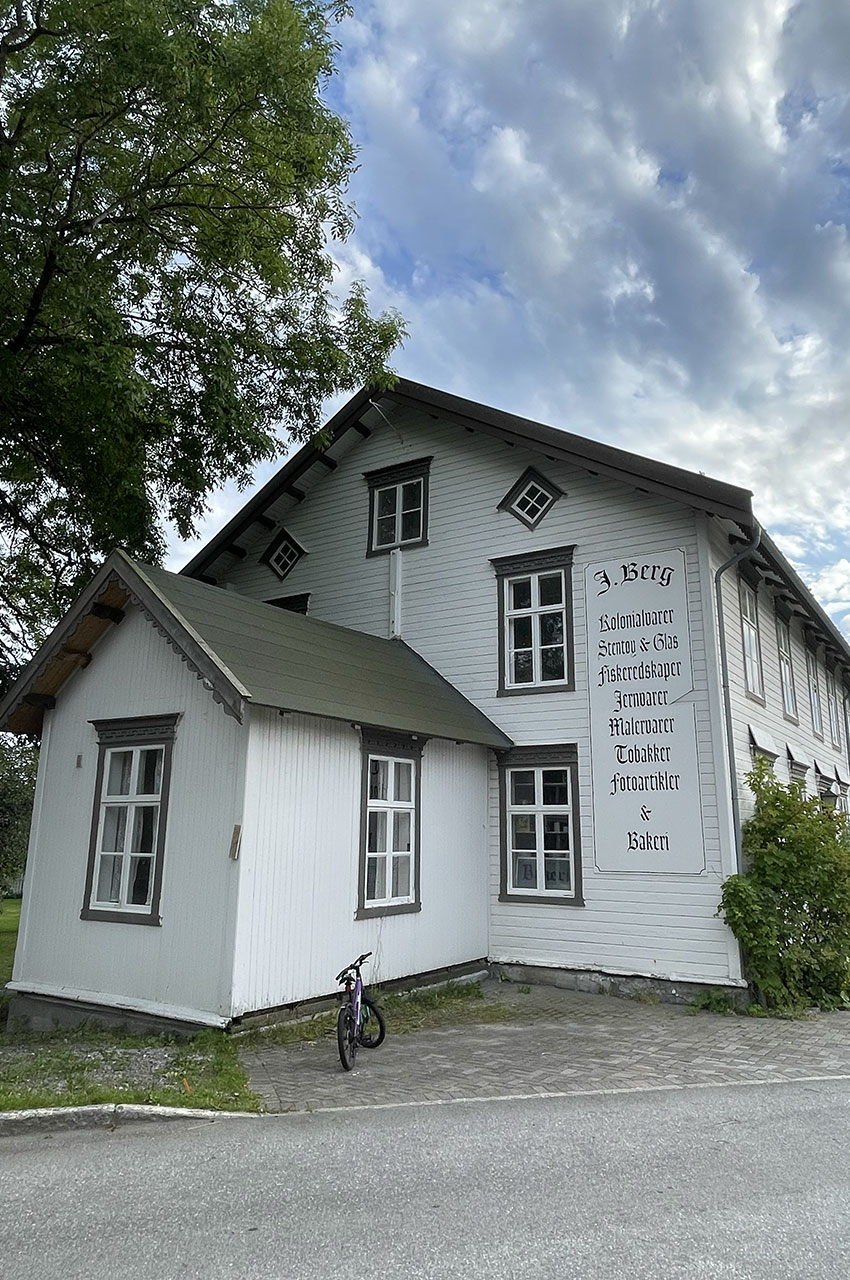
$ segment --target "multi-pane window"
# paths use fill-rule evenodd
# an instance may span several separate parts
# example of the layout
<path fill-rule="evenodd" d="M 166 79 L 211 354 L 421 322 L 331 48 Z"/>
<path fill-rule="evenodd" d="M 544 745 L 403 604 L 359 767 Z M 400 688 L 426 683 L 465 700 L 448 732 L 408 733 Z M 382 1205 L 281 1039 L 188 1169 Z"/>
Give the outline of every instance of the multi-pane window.
<path fill-rule="evenodd" d="M 564 683 L 566 675 L 566 607 L 564 571 L 550 572 L 505 579 L 505 635 L 507 659 L 506 684 L 510 686 Z"/>
<path fill-rule="evenodd" d="M 117 722 L 94 721 L 100 741 L 97 789 L 92 829 L 83 917 L 157 924 L 172 744 L 177 716 L 172 715 Z"/>
<path fill-rule="evenodd" d="M 781 619 L 777 619 L 777 639 L 779 659 L 779 666 L 784 714 L 790 718 L 797 719 L 797 708 L 792 659 L 792 648 L 790 628 L 789 624 Z"/>
<path fill-rule="evenodd" d="M 839 702 L 835 673 L 827 670 L 826 677 L 826 684 L 828 711 L 831 739 L 834 746 L 840 747 L 841 739 Z"/>
<path fill-rule="evenodd" d="M 747 583 L 742 580 L 740 584 L 741 617 L 742 623 L 745 682 L 746 691 L 760 698 L 764 696 L 761 661 L 757 597 L 755 590 Z"/>
<path fill-rule="evenodd" d="M 359 914 L 377 914 L 387 911 L 416 909 L 418 905 L 418 871 L 419 769 L 421 745 L 405 743 L 402 738 L 364 736 L 364 805 L 360 863 Z"/>
<path fill-rule="evenodd" d="M 280 530 L 271 543 L 262 557 L 262 561 L 268 565 L 280 580 L 285 579 L 305 553 L 304 549 L 297 543 L 293 537 L 284 530 Z"/>
<path fill-rule="evenodd" d="M 375 494 L 372 535 L 372 544 L 375 549 L 390 548 L 409 543 L 421 541 L 423 528 L 424 496 L 422 478 L 376 489 Z"/>
<path fill-rule="evenodd" d="M 365 474 L 370 494 L 368 552 L 373 555 L 389 551 L 395 548 L 419 545 L 427 542 L 428 510 L 428 481 L 431 458 L 427 458 Z"/>
<path fill-rule="evenodd" d="M 542 476 L 534 468 L 528 468 L 501 501 L 498 505 L 497 510 L 507 510 L 530 529 L 535 528 L 562 494 L 562 490 Z"/>
<path fill-rule="evenodd" d="M 502 895 L 503 899 L 558 900 L 581 903 L 580 867 L 575 797 L 576 779 L 576 757 L 574 747 L 517 748 L 507 754 L 501 765 L 502 822 Z"/>
<path fill-rule="evenodd" d="M 500 693 L 536 692 L 573 687 L 571 620 L 571 567 L 572 547 L 520 557 L 507 557 L 492 561 L 499 580 L 500 647 Z"/>
<path fill-rule="evenodd" d="M 806 652 L 807 672 L 812 723 L 813 730 L 816 735 L 823 737 L 823 720 L 819 687 L 817 660 L 816 655 L 807 648 Z"/>

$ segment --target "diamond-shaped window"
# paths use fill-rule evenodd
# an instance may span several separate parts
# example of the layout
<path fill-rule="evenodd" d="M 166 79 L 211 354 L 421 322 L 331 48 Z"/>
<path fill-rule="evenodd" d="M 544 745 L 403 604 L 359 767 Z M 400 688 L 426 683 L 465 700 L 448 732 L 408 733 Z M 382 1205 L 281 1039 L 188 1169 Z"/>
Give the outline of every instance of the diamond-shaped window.
<path fill-rule="evenodd" d="M 497 510 L 507 510 L 530 529 L 534 529 L 540 523 L 559 497 L 563 496 L 563 491 L 533 468 L 528 468 L 511 488 L 498 505 Z"/>
<path fill-rule="evenodd" d="M 261 558 L 273 571 L 281 581 L 286 577 L 305 553 L 303 548 L 284 530 L 280 530 Z"/>

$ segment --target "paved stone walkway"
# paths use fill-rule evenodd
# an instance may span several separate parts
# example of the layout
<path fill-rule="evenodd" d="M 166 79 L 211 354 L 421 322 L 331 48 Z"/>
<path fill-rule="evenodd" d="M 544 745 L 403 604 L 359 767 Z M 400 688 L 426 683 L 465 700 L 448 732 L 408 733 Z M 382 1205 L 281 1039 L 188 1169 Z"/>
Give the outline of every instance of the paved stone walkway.
<path fill-rule="evenodd" d="M 385 1044 L 375 1051 L 360 1050 L 354 1072 L 342 1072 L 334 1039 L 255 1050 L 242 1055 L 253 1086 L 269 1111 L 282 1112 L 495 1097 L 561 1094 L 793 1080 L 815 1077 L 847 1077 L 850 1091 L 850 1013 L 819 1014 L 801 1022 L 687 1013 L 681 1006 L 657 1005 L 538 986 L 525 993 L 515 986 L 490 980 L 481 983 L 485 998 L 511 1005 L 510 1021 L 429 1030 L 394 1036 L 390 1024 Z"/>

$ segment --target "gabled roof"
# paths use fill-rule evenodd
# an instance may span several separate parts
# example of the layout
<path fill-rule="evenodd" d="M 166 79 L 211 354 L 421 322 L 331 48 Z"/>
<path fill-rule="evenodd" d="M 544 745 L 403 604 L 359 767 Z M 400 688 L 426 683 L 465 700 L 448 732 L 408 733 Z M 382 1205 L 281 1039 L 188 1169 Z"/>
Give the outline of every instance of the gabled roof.
<path fill-rule="evenodd" d="M 66 681 L 80 666 L 96 660 L 95 644 L 110 627 L 119 624 L 128 603 L 138 605 L 228 714 L 241 721 L 247 703 L 503 749 L 512 741 L 405 643 L 376 637 L 297 614 L 157 568 L 139 565 L 119 551 L 110 557 L 0 705 L 0 728 L 17 733 L 39 733 L 44 709 L 54 705 Z"/>
<path fill-rule="evenodd" d="M 313 465 L 335 468 L 334 445 L 351 429 L 371 434 L 363 419 L 374 406 L 388 411 L 393 403 L 406 405 L 473 431 L 478 431 L 548 458 L 562 461 L 619 481 L 630 486 L 732 520 L 750 529 L 753 523 L 750 491 L 560 430 L 401 378 L 388 392 L 360 391 L 330 420 L 325 429 L 327 448 L 320 450 L 309 444 L 296 452 L 264 487 L 257 492 L 225 527 L 207 543 L 181 571 L 184 576 L 203 577 L 220 554 L 232 546 L 253 522 L 273 524 L 266 512 L 285 493 L 300 495 L 297 483 Z"/>

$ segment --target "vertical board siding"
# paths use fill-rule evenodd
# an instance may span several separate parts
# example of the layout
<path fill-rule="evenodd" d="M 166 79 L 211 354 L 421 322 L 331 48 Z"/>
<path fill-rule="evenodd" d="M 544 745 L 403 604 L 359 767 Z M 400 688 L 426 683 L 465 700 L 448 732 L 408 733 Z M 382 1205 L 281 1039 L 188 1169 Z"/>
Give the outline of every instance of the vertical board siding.
<path fill-rule="evenodd" d="M 333 992 L 335 974 L 362 951 L 374 952 L 366 972 L 370 981 L 377 982 L 482 957 L 487 951 L 486 868 L 486 751 L 432 740 L 425 744 L 422 762 L 421 912 L 356 921 L 361 804 L 361 752 L 359 731 L 347 724 L 254 708 L 251 719 L 234 987 L 237 1013 L 269 1008 Z"/>
<path fill-rule="evenodd" d="M 725 776 L 721 767 L 723 725 L 716 715 L 716 653 L 706 651 L 705 628 L 714 626 L 701 575 L 708 560 L 703 519 L 686 508 L 579 469 L 411 411 L 393 409 L 393 429 L 380 424 L 344 456 L 334 474 L 319 477 L 304 503 L 288 508 L 282 523 L 309 552 L 281 585 L 257 558 L 270 533 L 257 540 L 255 553 L 229 571 L 235 589 L 260 596 L 310 591 L 310 615 L 380 635 L 389 635 L 389 556 L 367 557 L 368 493 L 363 472 L 431 455 L 429 545 L 404 551 L 403 638 L 520 745 L 574 741 L 578 746 L 585 909 L 499 903 L 498 804 L 490 795 L 490 956 L 563 966 L 583 965 L 666 976 L 726 980 L 739 977 L 738 954 L 724 925 L 714 917 L 721 882 L 732 863 Z M 590 783 L 584 565 L 630 553 L 647 553 L 680 547 L 686 555 L 700 785 L 694 800 L 695 822 L 702 818 L 707 867 L 701 875 L 621 875 L 595 871 Z M 576 689 L 573 693 L 498 697 L 498 604 L 491 558 L 574 544 L 573 593 Z M 530 464 L 565 492 L 535 530 L 530 530 L 497 504 Z"/>
<path fill-rule="evenodd" d="M 176 653 L 138 611 L 131 609 L 121 624 L 103 636 L 91 666 L 77 673 L 64 688 L 49 719 L 40 764 L 39 788 L 46 801 L 38 812 L 25 883 L 26 923 L 16 957 L 13 981 L 36 985 L 57 995 L 85 992 L 114 1004 L 130 1001 L 214 1019 L 229 1017 L 231 973 L 238 865 L 228 858 L 233 825 L 240 821 L 245 735 L 241 727 L 223 712 Z M 89 720 L 181 712 L 174 745 L 161 900 L 162 927 L 81 920 L 98 754 L 97 736 Z"/>
<path fill-rule="evenodd" d="M 848 754 L 844 716 L 840 714 L 842 743 L 836 746 L 831 739 L 826 691 L 826 675 L 822 647 L 817 653 L 817 663 L 824 731 L 822 738 L 814 732 L 810 704 L 805 645 L 800 617 L 795 616 L 790 619 L 792 658 L 798 718 L 789 718 L 784 712 L 781 685 L 775 611 L 772 592 L 765 583 L 758 588 L 757 597 L 764 697 L 763 703 L 749 695 L 745 683 L 738 572 L 733 566 L 721 578 L 734 741 L 735 765 L 738 780 L 741 812 L 744 819 L 752 812 L 753 798 L 744 778 L 754 765 L 749 726 L 765 729 L 780 752 L 773 769 L 782 782 L 790 781 L 788 746 L 797 747 L 811 762 L 815 759 L 825 767 L 848 769 Z M 712 539 L 712 562 L 714 570 L 729 558 L 729 543 L 716 529 Z M 817 794 L 817 782 L 813 768 L 807 772 L 805 783 L 807 794 Z M 839 685 L 839 711 L 842 694 Z"/>

